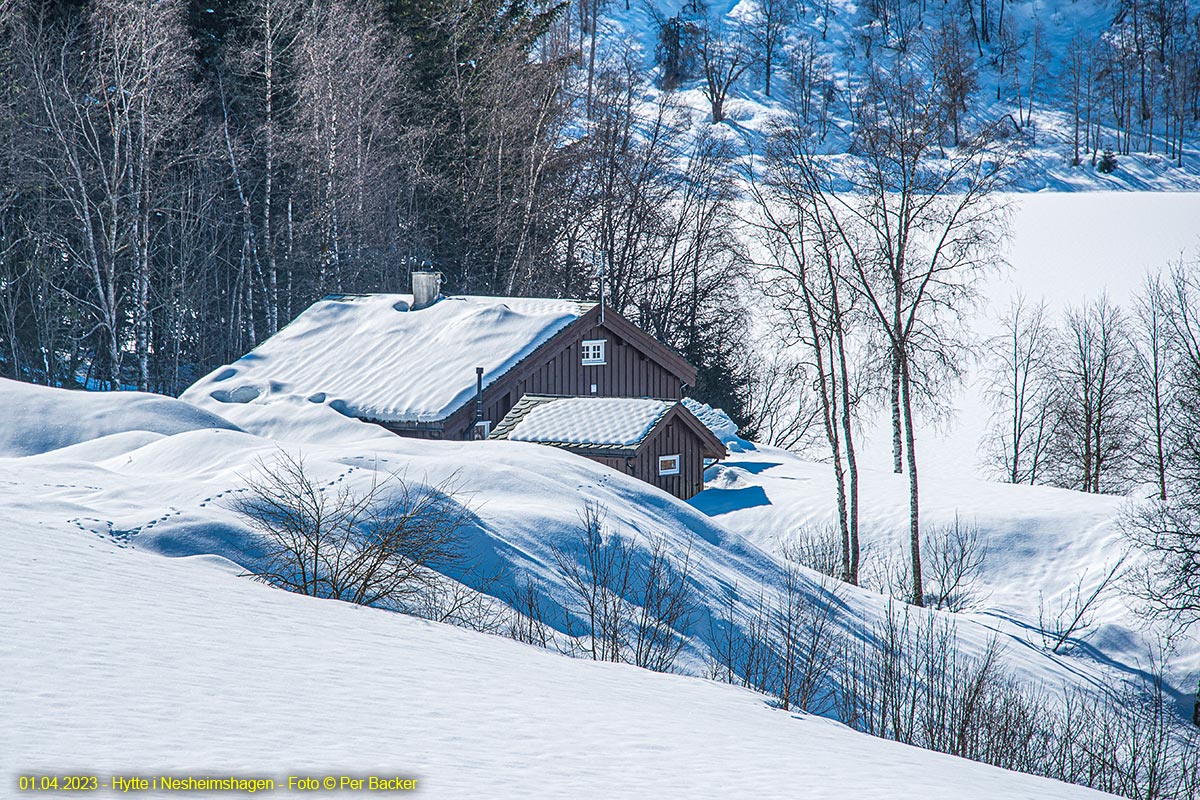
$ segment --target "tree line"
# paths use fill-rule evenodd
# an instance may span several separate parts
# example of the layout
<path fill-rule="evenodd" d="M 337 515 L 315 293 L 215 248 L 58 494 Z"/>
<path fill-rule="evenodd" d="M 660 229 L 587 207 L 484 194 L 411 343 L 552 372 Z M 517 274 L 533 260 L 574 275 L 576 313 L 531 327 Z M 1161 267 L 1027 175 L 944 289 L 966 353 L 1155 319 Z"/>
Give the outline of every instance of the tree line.
<path fill-rule="evenodd" d="M 1150 274 L 1125 308 L 1104 294 L 1081 305 L 1066 308 L 1056 319 L 1044 303 L 1017 296 L 1001 316 L 1002 332 L 989 340 L 985 365 L 995 408 L 989 438 L 990 460 L 997 476 L 1011 483 L 1046 484 L 1095 493 L 1122 494 L 1142 486 L 1162 501 L 1197 490 L 1197 439 L 1200 392 L 1200 350 L 1196 348 L 1199 268 L 1183 260 L 1165 271 Z"/>
<path fill-rule="evenodd" d="M 640 91 L 646 80 L 632 57 L 604 56 L 589 62 L 578 44 L 594 18 L 566 3 L 381 0 L 228 0 L 200 5 L 178 0 L 97 0 L 38 3 L 16 1 L 0 7 L 0 331 L 0 374 L 36 382 L 101 389 L 136 388 L 175 394 L 211 368 L 241 356 L 327 292 L 406 291 L 413 267 L 441 269 L 449 292 L 597 298 L 602 271 L 610 304 L 696 363 L 701 373 L 697 395 L 742 414 L 742 260 L 732 239 L 729 147 L 704 131 L 694 135 L 686 111 L 673 97 L 664 97 L 645 118 Z"/>

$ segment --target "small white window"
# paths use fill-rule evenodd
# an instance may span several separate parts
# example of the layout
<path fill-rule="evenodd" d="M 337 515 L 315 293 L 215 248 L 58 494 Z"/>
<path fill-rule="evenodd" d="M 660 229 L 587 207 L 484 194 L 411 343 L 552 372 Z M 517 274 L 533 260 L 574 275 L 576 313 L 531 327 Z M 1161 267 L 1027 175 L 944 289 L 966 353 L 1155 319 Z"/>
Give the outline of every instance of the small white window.
<path fill-rule="evenodd" d="M 658 470 L 660 476 L 675 475 L 680 474 L 680 455 L 677 454 L 673 455 L 660 456 L 658 460 Z"/>
<path fill-rule="evenodd" d="M 582 343 L 582 365 L 601 365 L 606 364 L 605 351 L 606 340 L 602 339 L 600 340 L 584 340 Z"/>

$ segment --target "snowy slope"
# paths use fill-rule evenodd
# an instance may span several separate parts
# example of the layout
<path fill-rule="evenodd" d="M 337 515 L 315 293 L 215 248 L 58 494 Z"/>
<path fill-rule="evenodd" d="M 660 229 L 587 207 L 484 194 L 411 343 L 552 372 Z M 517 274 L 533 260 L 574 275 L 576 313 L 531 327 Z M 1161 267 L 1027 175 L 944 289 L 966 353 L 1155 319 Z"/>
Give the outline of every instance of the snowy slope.
<path fill-rule="evenodd" d="M 15 775 L 70 770 L 101 776 L 175 774 L 274 778 L 351 774 L 415 777 L 423 797 L 712 797 L 1061 799 L 1100 797 L 1105 795 L 859 735 L 833 723 L 774 710 L 757 694 L 708 681 L 564 658 L 502 639 L 345 604 L 293 596 L 237 577 L 237 567 L 215 558 L 167 559 L 90 539 L 48 520 L 7 529 L 1 541 L 7 576 L 0 584 L 0 670 L 6 698 L 0 710 L 0 781 L 11 787 Z"/>
<path fill-rule="evenodd" d="M 1115 173 L 1099 173 L 1085 152 L 1082 165 L 1071 167 L 1073 125 L 1065 63 L 1071 39 L 1077 36 L 1096 44 L 1121 10 L 1114 0 L 1080 0 L 1070 3 L 1046 3 L 1041 0 L 1008 1 L 1005 13 L 1023 47 L 1021 60 L 1030 58 L 1029 43 L 1037 29 L 1043 75 L 1039 81 L 1030 123 L 1023 126 L 1023 134 L 1031 138 L 1024 161 L 1013 175 L 1015 190 L 1023 192 L 1200 191 L 1200 151 L 1196 148 L 1194 132 L 1185 146 L 1181 167 L 1163 154 L 1160 125 L 1156 126 L 1155 154 L 1120 155 Z M 802 53 L 810 52 L 822 75 L 833 80 L 834 96 L 828 133 L 815 145 L 831 156 L 830 164 L 836 169 L 851 145 L 843 91 L 863 79 L 872 62 L 862 36 L 872 25 L 866 4 L 848 0 L 803 4 L 799 15 L 785 30 L 770 95 L 765 95 L 762 68 L 757 65 L 735 82 L 725 104 L 726 120 L 711 128 L 741 153 L 762 152 L 767 126 L 797 105 L 798 91 L 789 74 L 786 51 L 796 48 Z M 615 64 L 629 50 L 649 77 L 641 88 L 646 109 L 663 94 L 657 85 L 660 73 L 656 56 L 660 21 L 681 14 L 685 20 L 698 20 L 697 9 L 704 9 L 715 28 L 734 40 L 740 25 L 754 27 L 756 0 L 720 0 L 699 4 L 684 0 L 647 0 L 639 2 L 608 4 L 601 15 L 597 59 L 602 65 L 606 56 Z M 989 119 L 1017 118 L 1021 113 L 1013 99 L 1011 70 L 1003 80 L 1002 100 L 997 100 L 996 50 L 994 43 L 978 58 L 971 52 L 979 83 L 967 102 L 967 116 Z M 692 133 L 710 126 L 709 105 L 702 91 L 703 77 L 698 67 L 672 95 L 690 112 Z M 872 50 L 875 64 L 886 64 L 892 57 L 889 46 L 877 45 Z M 1105 124 L 1101 147 L 1115 147 L 1115 131 Z M 930 6 L 924 22 L 937 25 L 937 9 Z M 819 94 L 824 78 L 808 90 Z"/>
<path fill-rule="evenodd" d="M 692 585 L 703 605 L 679 667 L 696 675 L 706 671 L 710 614 L 719 614 L 728 587 L 777 587 L 782 580 L 782 564 L 765 548 L 671 496 L 632 478 L 557 449 L 519 442 L 428 442 L 381 435 L 377 427 L 346 418 L 327 406 L 303 402 L 233 405 L 242 412 L 235 420 L 244 430 L 206 429 L 165 436 L 118 434 L 32 457 L 0 460 L 0 503 L 22 528 L 46 525 L 77 530 L 83 538 L 172 556 L 219 555 L 252 570 L 261 555 L 261 545 L 226 505 L 263 461 L 274 460 L 281 445 L 303 454 L 310 472 L 325 485 L 364 489 L 381 476 L 400 471 L 408 480 L 455 484 L 472 521 L 464 535 L 470 563 L 450 575 L 470 585 L 484 585 L 482 576 L 501 572 L 508 583 L 531 579 L 543 595 L 562 602 L 566 593 L 555 565 L 554 547 L 570 549 L 579 536 L 580 514 L 588 502 L 605 508 L 610 529 L 638 546 L 660 536 L 676 555 L 689 551 L 694 568 Z M 1008 668 L 1015 677 L 1050 686 L 1101 686 L 1131 675 L 1136 665 L 1119 660 L 1109 665 L 1051 657 L 1027 646 L 1021 631 L 1003 620 L 966 618 L 958 626 L 959 646 L 965 654 L 980 653 L 997 631 L 1010 656 Z M 838 600 L 844 610 L 836 624 L 857 636 L 886 613 L 886 600 L 871 592 L 851 589 Z M 804 589 L 817 594 L 826 591 L 813 575 Z M 42 413 L 54 417 L 57 409 L 47 405 Z M 7 399 L 0 384 L 0 403 Z"/>
<path fill-rule="evenodd" d="M 1039 605 L 1053 611 L 1081 582 L 1086 596 L 1120 560 L 1126 549 L 1115 521 L 1128 501 L 1121 497 L 1091 495 L 1062 489 L 992 483 L 964 474 L 932 471 L 921 482 L 921 526 L 926 533 L 959 520 L 979 528 L 989 548 L 978 585 L 979 603 L 964 618 L 1001 630 L 1032 652 L 1046 649 L 1039 628 Z M 774 552 L 836 520 L 835 485 L 831 467 L 776 448 L 750 446 L 707 471 L 707 489 L 690 500 L 693 505 L 761 547 Z M 866 583 L 886 567 L 889 558 L 902 563 L 908 550 L 908 476 L 865 467 L 860 474 L 860 533 L 864 550 L 862 574 Z M 1084 671 L 1103 664 L 1119 667 L 1127 676 L 1149 668 L 1155 637 L 1147 633 L 1130 607 L 1130 601 L 1114 586 L 1100 596 L 1091 615 L 1096 623 L 1083 631 L 1065 661 Z M 1177 651 L 1170 661 L 1168 678 L 1181 713 L 1190 715 L 1196 671 L 1200 670 L 1200 645 L 1193 636 L 1176 639 Z"/>

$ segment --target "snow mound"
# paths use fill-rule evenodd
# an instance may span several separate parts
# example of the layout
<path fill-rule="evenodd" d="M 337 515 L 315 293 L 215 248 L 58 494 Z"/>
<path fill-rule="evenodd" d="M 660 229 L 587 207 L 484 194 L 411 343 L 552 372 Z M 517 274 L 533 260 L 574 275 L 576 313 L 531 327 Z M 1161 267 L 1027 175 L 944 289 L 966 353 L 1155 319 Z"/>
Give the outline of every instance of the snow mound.
<path fill-rule="evenodd" d="M 715 409 L 708 405 L 692 398 L 684 398 L 683 402 L 686 408 L 694 414 L 718 439 L 724 443 L 729 451 L 735 453 L 751 451 L 755 449 L 755 444 L 739 437 L 737 424 L 721 409 Z"/>
<path fill-rule="evenodd" d="M 188 400 L 235 423 L 243 430 L 256 435 L 281 442 L 293 443 L 320 442 L 325 444 L 342 443 L 347 445 L 368 442 L 372 440 L 393 441 L 397 436 L 381 427 L 347 416 L 331 406 L 322 395 L 313 395 L 306 399 L 295 395 L 278 395 L 248 403 L 228 404 L 201 393 L 188 394 Z"/>
<path fill-rule="evenodd" d="M 483 384 L 489 385 L 586 311 L 588 305 L 568 300 L 526 299 L 463 296 L 445 297 L 425 309 L 410 311 L 411 295 L 332 295 L 314 304 L 283 329 L 231 365 L 218 368 L 185 391 L 181 398 L 202 406 L 213 400 L 225 404 L 244 404 L 284 395 L 314 397 L 349 416 L 388 422 L 436 421 L 446 417 L 471 399 L 476 391 L 476 367 L 484 367 Z"/>
<path fill-rule="evenodd" d="M 213 428 L 237 430 L 235 425 L 218 415 L 169 397 L 138 392 L 93 393 L 38 386 L 0 378 L 0 407 L 4 408 L 5 422 L 0 428 L 0 457 L 16 457 L 40 454 L 116 434 L 137 431 L 168 435 L 194 430 Z"/>

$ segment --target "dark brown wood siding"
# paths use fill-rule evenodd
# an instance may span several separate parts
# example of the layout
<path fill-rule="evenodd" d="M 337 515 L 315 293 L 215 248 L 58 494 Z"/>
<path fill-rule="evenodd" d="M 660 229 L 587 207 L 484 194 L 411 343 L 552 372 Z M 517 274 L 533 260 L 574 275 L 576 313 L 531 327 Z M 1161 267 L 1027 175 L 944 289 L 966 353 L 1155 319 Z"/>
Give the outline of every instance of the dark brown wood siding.
<path fill-rule="evenodd" d="M 704 456 L 703 451 L 704 444 L 694 431 L 677 420 L 667 419 L 656 428 L 632 457 L 627 458 L 603 456 L 587 452 L 585 449 L 571 450 L 577 454 L 653 485 L 683 500 L 687 500 L 703 489 Z M 678 455 L 680 459 L 680 470 L 678 475 L 659 475 L 658 457 Z"/>
<path fill-rule="evenodd" d="M 516 380 L 517 397 L 528 394 L 617 397 L 644 397 L 675 400 L 682 398 L 682 385 L 680 380 L 651 357 L 606 327 L 597 325 L 576 330 L 573 335 L 553 352 L 547 352 Z M 582 341 L 603 339 L 606 343 L 605 352 L 606 363 L 598 365 L 582 364 Z"/>
<path fill-rule="evenodd" d="M 683 380 L 651 356 L 607 327 L 596 324 L 565 329 L 561 335 L 528 358 L 499 380 L 486 387 L 483 394 L 483 419 L 498 423 L 524 394 L 538 394 L 572 396 L 633 397 L 678 400 L 683 396 Z M 445 421 L 444 439 L 467 439 L 474 424 L 475 409 L 473 400 Z M 582 341 L 606 339 L 606 363 L 602 365 L 583 365 L 582 360 Z M 408 433 L 397 426 L 393 430 L 401 435 L 421 435 Z"/>
<path fill-rule="evenodd" d="M 671 415 L 645 441 L 632 462 L 634 476 L 654 485 L 683 500 L 687 500 L 703 489 L 704 458 L 702 452 L 703 442 L 693 431 Z M 680 455 L 680 471 L 678 475 L 659 475 L 658 457 L 676 454 Z"/>

